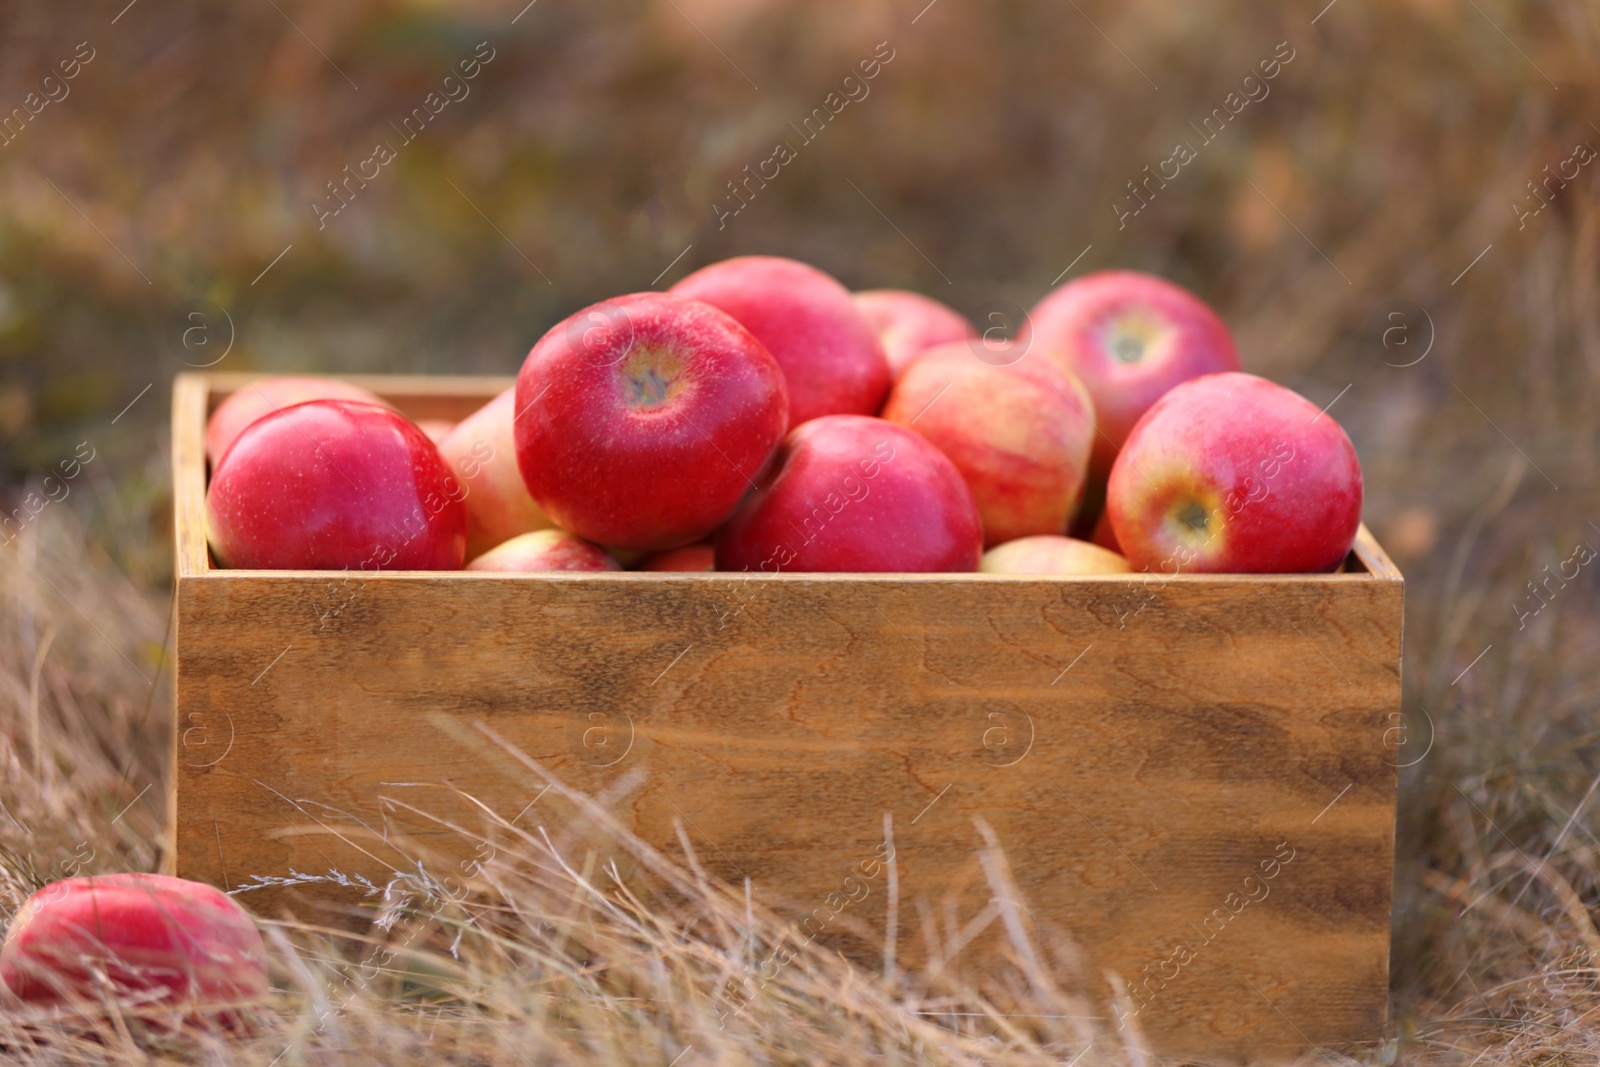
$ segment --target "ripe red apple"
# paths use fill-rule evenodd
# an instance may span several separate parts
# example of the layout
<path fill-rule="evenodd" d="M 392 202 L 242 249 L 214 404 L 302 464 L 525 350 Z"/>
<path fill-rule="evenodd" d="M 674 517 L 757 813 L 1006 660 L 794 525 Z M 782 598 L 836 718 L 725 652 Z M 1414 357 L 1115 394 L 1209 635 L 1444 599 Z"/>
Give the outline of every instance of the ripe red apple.
<path fill-rule="evenodd" d="M 210 885 L 157 874 L 121 873 L 64 879 L 41 888 L 23 903 L 0 945 L 0 988 L 26 1004 L 100 1006 L 109 995 L 136 1010 L 180 1008 L 188 1015 L 243 1008 L 267 995 L 268 983 L 265 947 L 253 920 L 229 897 Z"/>
<path fill-rule="evenodd" d="M 532 348 L 517 379 L 515 441 L 519 467 L 530 496 L 556 524 L 600 545 L 660 550 L 702 539 L 730 515 L 781 440 L 788 415 L 788 396 L 781 369 L 759 340 L 729 316 L 708 304 L 659 293 L 640 293 L 593 305 L 553 328 Z"/>
<path fill-rule="evenodd" d="M 244 429 L 265 415 L 309 400 L 320 399 L 360 400 L 388 407 L 379 397 L 364 388 L 333 378 L 285 376 L 260 380 L 240 388 L 221 402 L 208 420 L 206 435 L 206 454 L 212 470 L 216 470 L 227 449 Z"/>
<path fill-rule="evenodd" d="M 468 563 L 465 569 L 505 572 L 590 571 L 620 571 L 622 565 L 602 548 L 563 530 L 545 529 L 519 535 L 491 549 Z"/>
<path fill-rule="evenodd" d="M 1057 535 L 1036 535 L 1017 539 L 997 546 L 984 553 L 979 568 L 981 572 L 1003 574 L 1046 574 L 1069 575 L 1124 573 L 1133 570 L 1128 561 L 1121 555 L 1085 541 Z"/>
<path fill-rule="evenodd" d="M 551 522 L 530 496 L 519 468 L 514 435 L 515 390 L 512 386 L 457 425 L 437 446 L 450 471 L 466 485 L 467 556 L 469 560 L 520 534 L 551 527 Z"/>
<path fill-rule="evenodd" d="M 940 345 L 974 339 L 979 335 L 963 315 L 933 298 L 912 291 L 887 289 L 856 292 L 852 295 L 856 306 L 877 334 L 890 368 L 892 378 L 897 379 L 906 367 L 921 354 Z"/>
<path fill-rule="evenodd" d="M 415 425 L 388 408 L 347 400 L 314 400 L 267 415 L 241 432 L 211 480 L 207 495 L 208 540 L 220 566 L 255 569 L 366 569 L 425 570 L 460 569 L 466 545 L 465 486 L 449 472 L 433 443 Z"/>
<path fill-rule="evenodd" d="M 982 518 L 986 547 L 1030 535 L 1064 533 L 1079 501 L 1086 477 L 1095 424 L 1092 402 L 1080 382 L 1048 361 L 1023 357 L 1012 362 L 1004 351 L 995 363 L 979 359 L 964 341 L 933 348 L 907 367 L 892 389 L 881 417 L 917 431 L 953 461 L 971 489 Z"/>
<path fill-rule="evenodd" d="M 1082 381 L 1093 400 L 1099 424 L 1091 467 L 1096 477 L 1106 478 L 1116 454 L 1135 423 L 1163 393 L 1179 383 L 1205 374 L 1238 370 L 1240 364 L 1232 337 L 1219 317 L 1194 294 L 1164 279 L 1135 271 L 1102 271 L 1079 277 L 1048 294 L 1032 311 L 1017 339 L 1038 353 L 1052 358 Z"/>
<path fill-rule="evenodd" d="M 640 561 L 635 569 L 642 571 L 669 572 L 701 572 L 714 570 L 714 546 L 709 543 L 699 543 L 653 554 Z"/>
<path fill-rule="evenodd" d="M 718 537 L 715 562 L 719 571 L 942 572 L 975 570 L 982 552 L 982 527 L 975 501 L 955 465 L 934 446 L 915 433 L 881 419 L 859 416 L 827 416 L 798 425 L 785 439 L 759 490 L 750 495 Z"/>
<path fill-rule="evenodd" d="M 1180 571 L 1260 573 L 1329 571 L 1348 554 L 1360 522 L 1363 477 L 1355 450 L 1342 428 L 1307 399 L 1282 386 L 1248 374 L 1233 372 L 1206 376 L 1178 385 L 1158 401 L 1135 426 L 1113 467 L 1108 488 L 1107 512 L 1117 540 L 1135 568 Z"/>
<path fill-rule="evenodd" d="M 722 261 L 688 275 L 669 290 L 675 296 L 703 301 L 723 310 L 751 331 L 774 356 L 786 377 L 790 400 L 789 428 L 816 417 L 833 414 L 876 415 L 890 383 L 889 367 L 876 334 L 852 301 L 849 291 L 831 276 L 804 263 L 779 257 L 747 256 Z"/>

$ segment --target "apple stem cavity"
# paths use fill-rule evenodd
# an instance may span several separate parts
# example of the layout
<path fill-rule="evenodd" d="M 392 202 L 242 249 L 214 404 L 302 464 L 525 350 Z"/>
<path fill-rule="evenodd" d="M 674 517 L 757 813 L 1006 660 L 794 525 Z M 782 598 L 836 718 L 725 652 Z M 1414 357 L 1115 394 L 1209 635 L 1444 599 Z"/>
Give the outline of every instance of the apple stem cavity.
<path fill-rule="evenodd" d="M 1113 356 L 1119 363 L 1130 364 L 1138 362 L 1143 356 L 1145 352 L 1145 345 L 1141 339 L 1125 334 L 1117 336 L 1113 341 L 1111 347 L 1111 352 Z"/>
<path fill-rule="evenodd" d="M 684 390 L 683 361 L 674 354 L 657 352 L 639 352 L 627 359 L 622 377 L 625 388 L 629 391 L 628 400 L 630 406 L 637 409 L 652 410 L 667 406 Z"/>
<path fill-rule="evenodd" d="M 1191 500 L 1180 508 L 1176 517 L 1178 521 L 1196 534 L 1203 534 L 1207 532 L 1209 524 L 1209 518 L 1206 509 L 1197 501 Z"/>

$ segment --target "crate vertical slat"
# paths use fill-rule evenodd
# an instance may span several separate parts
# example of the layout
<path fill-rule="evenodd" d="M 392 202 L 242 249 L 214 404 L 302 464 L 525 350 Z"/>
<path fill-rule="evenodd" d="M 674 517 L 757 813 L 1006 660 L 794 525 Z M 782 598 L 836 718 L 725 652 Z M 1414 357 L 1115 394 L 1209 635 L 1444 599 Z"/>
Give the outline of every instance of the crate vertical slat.
<path fill-rule="evenodd" d="M 574 809 L 543 775 L 593 795 L 644 772 L 615 815 L 635 835 L 674 854 L 680 825 L 708 872 L 752 884 L 800 929 L 871 965 L 881 955 L 886 893 L 881 875 L 846 904 L 844 879 L 873 860 L 892 817 L 905 961 L 921 959 L 919 908 L 968 920 L 996 902 L 975 855 L 987 826 L 1003 846 L 1031 932 L 1077 943 L 1091 986 L 1113 971 L 1134 989 L 1139 1022 L 1157 1049 L 1175 1055 L 1238 1057 L 1369 1036 L 1385 1021 L 1396 754 L 1386 740 L 1399 706 L 1402 579 L 1364 529 L 1344 573 L 1321 575 L 1035 578 L 976 575 L 497 575 L 472 572 L 344 575 L 212 570 L 204 557 L 202 428 L 207 406 L 245 379 L 181 379 L 174 402 L 179 482 L 178 871 L 234 890 L 255 879 L 337 870 L 377 881 L 425 856 L 448 872 L 480 843 L 544 825 L 555 835 Z M 365 380 L 404 411 L 460 418 L 508 383 Z M 326 920 L 360 896 L 315 884 L 246 892 L 238 898 L 260 912 Z M 997 961 L 1003 941 L 992 926 L 964 958 Z M 594 833 L 574 846 L 617 851 Z M 497 739 L 517 748 L 540 773 L 510 757 Z"/>
<path fill-rule="evenodd" d="M 204 505 L 207 481 L 207 463 L 205 451 L 205 426 L 209 413 L 210 384 L 206 378 L 193 374 L 180 374 L 174 382 L 173 413 L 173 471 L 176 553 L 176 573 L 181 577 L 199 576 L 209 570 L 204 515 Z"/>

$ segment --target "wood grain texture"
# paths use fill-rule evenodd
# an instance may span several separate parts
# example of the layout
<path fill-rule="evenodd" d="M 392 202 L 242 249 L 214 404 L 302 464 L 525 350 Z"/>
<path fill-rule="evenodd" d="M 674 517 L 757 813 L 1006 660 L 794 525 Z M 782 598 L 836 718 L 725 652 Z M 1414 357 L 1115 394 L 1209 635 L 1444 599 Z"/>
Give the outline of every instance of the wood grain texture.
<path fill-rule="evenodd" d="M 205 498 L 207 482 L 207 460 L 205 450 L 205 425 L 211 409 L 207 376 L 183 372 L 175 378 L 173 397 L 173 444 L 172 455 L 175 517 L 176 574 L 180 576 L 204 573 L 210 568 L 205 526 Z"/>
<path fill-rule="evenodd" d="M 754 887 L 841 951 L 875 963 L 885 917 L 882 881 L 830 922 L 827 902 L 883 839 L 885 812 L 893 816 L 903 930 L 916 931 L 918 908 L 954 905 L 964 922 L 993 898 L 975 859 L 981 818 L 1003 845 L 1024 904 L 1041 935 L 1073 938 L 1095 977 L 1111 969 L 1140 991 L 1140 1024 L 1163 1052 L 1226 1058 L 1367 1036 L 1385 1020 L 1396 757 L 1385 735 L 1399 706 L 1402 581 L 1365 531 L 1348 573 L 1311 576 L 1104 576 L 1062 579 L 969 575 L 855 576 L 372 574 L 182 570 L 177 584 L 178 872 L 230 888 L 259 875 L 356 871 L 380 883 L 419 847 L 468 858 L 474 842 L 387 803 L 388 797 L 486 831 L 454 790 L 465 790 L 518 825 L 561 826 L 568 806 L 478 731 L 492 729 L 570 786 L 595 794 L 636 769 L 648 777 L 616 812 L 640 837 L 675 855 L 679 822 L 708 871 Z M 255 911 L 315 917 L 338 898 L 319 885 L 241 895 Z M 192 518 L 192 469 L 179 484 L 179 545 Z M 915 963 L 920 937 L 902 935 L 901 952 Z M 175 402 L 207 410 L 181 381 Z M 175 433 L 197 433 L 197 422 L 177 412 Z M 190 440 L 174 456 L 204 459 Z"/>

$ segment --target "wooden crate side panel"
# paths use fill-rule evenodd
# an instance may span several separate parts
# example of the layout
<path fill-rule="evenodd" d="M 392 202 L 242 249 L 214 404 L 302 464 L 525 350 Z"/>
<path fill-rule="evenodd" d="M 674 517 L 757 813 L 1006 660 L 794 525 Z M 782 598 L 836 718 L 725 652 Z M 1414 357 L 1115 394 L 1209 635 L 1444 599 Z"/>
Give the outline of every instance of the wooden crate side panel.
<path fill-rule="evenodd" d="M 969 919 L 993 897 L 973 859 L 981 818 L 1004 845 L 1019 890 L 1041 932 L 1068 934 L 1085 946 L 1092 965 L 1143 983 L 1141 1024 L 1176 1052 L 1348 1038 L 1381 1021 L 1385 999 L 1395 774 L 1383 735 L 1399 702 L 1399 583 L 1376 581 L 1170 583 L 1137 615 L 1105 605 L 1135 583 L 914 581 L 472 582 L 437 576 L 360 582 L 216 575 L 180 584 L 179 867 L 185 875 L 236 887 L 252 876 L 358 870 L 377 881 L 425 847 L 470 856 L 472 842 L 396 807 L 395 801 L 470 819 L 450 788 L 467 790 L 520 827 L 562 825 L 564 804 L 472 727 L 486 724 L 571 786 L 596 794 L 637 768 L 649 776 L 617 812 L 639 836 L 675 854 L 679 822 L 708 870 L 780 897 L 795 919 L 867 957 L 882 948 L 883 886 L 825 920 L 848 875 L 871 862 L 892 813 L 903 917 L 958 886 L 960 915 Z M 240 898 L 267 913 L 330 896 L 316 885 Z M 1171 974 L 1181 945 L 1194 957 Z"/>

